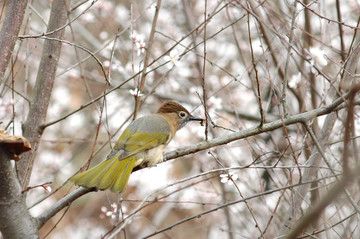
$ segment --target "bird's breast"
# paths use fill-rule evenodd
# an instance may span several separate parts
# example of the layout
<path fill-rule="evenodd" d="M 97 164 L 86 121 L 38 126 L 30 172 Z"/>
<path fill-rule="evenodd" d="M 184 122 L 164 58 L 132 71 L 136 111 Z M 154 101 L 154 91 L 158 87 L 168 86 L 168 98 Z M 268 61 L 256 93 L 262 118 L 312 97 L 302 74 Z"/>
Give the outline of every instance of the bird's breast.
<path fill-rule="evenodd" d="M 135 167 L 138 166 L 142 167 L 140 168 L 150 167 L 155 165 L 163 161 L 163 153 L 165 146 L 166 145 L 159 145 L 159 146 L 152 148 L 143 152 L 139 153 L 136 155 L 138 159 L 137 160 L 135 164 Z"/>

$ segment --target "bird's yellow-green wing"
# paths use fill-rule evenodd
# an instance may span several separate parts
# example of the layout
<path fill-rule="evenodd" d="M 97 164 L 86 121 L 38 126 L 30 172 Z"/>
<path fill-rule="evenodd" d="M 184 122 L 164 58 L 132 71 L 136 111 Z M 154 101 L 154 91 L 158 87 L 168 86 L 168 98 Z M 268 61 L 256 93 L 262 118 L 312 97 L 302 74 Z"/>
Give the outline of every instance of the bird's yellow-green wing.
<path fill-rule="evenodd" d="M 92 168 L 76 175 L 69 179 L 71 181 L 78 185 L 86 187 L 95 187 L 99 189 L 109 189 L 115 192 L 120 192 L 124 191 L 128 182 L 131 173 L 138 159 L 137 154 L 163 144 L 167 144 L 169 140 L 170 130 L 168 124 L 161 116 L 154 115 L 140 118 L 131 123 L 124 131 L 120 137 L 106 160 Z"/>
<path fill-rule="evenodd" d="M 158 132 L 147 133 L 141 132 L 132 132 L 127 129 L 126 131 L 132 135 L 126 140 L 126 141 L 122 148 L 126 153 L 128 153 L 123 156 L 127 157 L 130 155 L 134 155 L 140 152 L 146 151 L 147 150 L 167 143 L 168 135 L 169 134 Z"/>
<path fill-rule="evenodd" d="M 107 158 L 109 158 L 121 151 L 123 152 L 119 156 L 119 161 L 130 156 L 148 150 L 157 146 L 167 144 L 170 140 L 170 127 L 166 120 L 162 117 L 158 115 L 150 115 L 138 119 L 131 123 L 124 131 L 117 141 L 112 151 Z"/>

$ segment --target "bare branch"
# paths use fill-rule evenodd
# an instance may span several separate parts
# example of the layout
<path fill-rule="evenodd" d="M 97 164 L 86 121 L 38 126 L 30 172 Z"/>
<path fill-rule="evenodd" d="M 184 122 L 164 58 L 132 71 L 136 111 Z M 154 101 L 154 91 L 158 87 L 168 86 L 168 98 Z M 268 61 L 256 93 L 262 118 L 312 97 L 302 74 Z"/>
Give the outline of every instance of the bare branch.
<path fill-rule="evenodd" d="M 17 177 L 14 169 L 11 163 L 11 160 L 14 155 L 6 148 L 3 142 L 0 145 L 0 184 L 0 230 L 4 238 L 12 238 L 17 239 L 28 238 L 35 239 L 39 238 L 35 222 L 29 212 L 26 205 L 24 194 L 22 194 L 22 189 Z"/>
<path fill-rule="evenodd" d="M 257 93 L 258 102 L 259 106 L 259 110 L 261 118 L 260 124 L 259 127 L 263 127 L 262 126 L 265 122 L 264 110 L 263 109 L 262 104 L 263 106 L 261 92 L 260 87 L 259 76 L 257 66 L 256 66 L 254 53 L 252 39 L 251 35 L 251 31 L 250 14 L 249 13 L 247 14 L 248 18 L 248 30 L 249 42 L 251 53 L 251 57 L 253 68 L 255 72 L 255 76 Z M 250 3 L 249 6 L 251 7 Z"/>
<path fill-rule="evenodd" d="M 17 163 L 16 165 L 18 176 L 23 188 L 27 187 L 31 174 L 35 153 L 37 149 L 42 132 L 40 125 L 44 122 L 46 115 L 55 78 L 55 75 L 62 45 L 59 41 L 46 40 L 44 45 L 43 52 L 37 77 L 34 96 L 31 102 L 29 113 L 23 127 L 23 134 L 30 142 L 33 147 L 33 150 L 24 154 L 22 160 Z M 47 31 L 52 31 L 52 30 L 62 26 L 66 23 L 67 17 L 67 8 L 69 5 L 69 0 L 61 0 L 52 2 L 52 7 L 50 19 Z M 51 38 L 56 38 L 60 39 L 63 37 L 64 29 L 63 29 L 50 35 Z"/>
<path fill-rule="evenodd" d="M 337 182 L 327 193 L 314 207 L 310 208 L 307 212 L 296 224 L 289 234 L 284 239 L 292 239 L 297 237 L 313 220 L 318 218 L 324 209 L 340 195 L 344 188 L 352 182 L 359 176 L 360 172 L 360 164 L 358 163 L 356 167 L 352 170 L 350 170 L 347 174 L 343 174 L 343 176 L 340 181 Z"/>
<path fill-rule="evenodd" d="M 155 12 L 154 17 L 152 24 L 152 27 L 148 42 L 145 58 L 144 63 L 144 65 L 141 76 L 140 85 L 138 88 L 139 89 L 139 93 L 143 93 L 147 74 L 147 69 L 149 65 L 149 62 L 152 51 L 152 47 L 154 40 L 156 27 L 161 5 L 162 0 L 157 0 L 157 4 L 155 8 Z M 134 120 L 137 116 L 137 111 L 139 110 L 141 102 L 141 97 L 139 96 L 137 97 L 136 98 L 136 103 L 133 116 Z"/>
<path fill-rule="evenodd" d="M 2 21 L 2 27 L 0 33 L 0 79 L 2 79 L 6 70 L 16 42 L 24 16 L 25 11 L 27 4 L 27 0 L 17 1 L 4 1 L 8 4 L 5 18 Z"/>
<path fill-rule="evenodd" d="M 289 116 L 287 119 L 281 120 L 277 120 L 269 123 L 265 123 L 261 128 L 257 127 L 254 127 L 233 133 L 217 138 L 208 141 L 204 141 L 195 145 L 186 147 L 186 148 L 175 150 L 165 154 L 164 157 L 167 160 L 180 157 L 189 154 L 194 153 L 217 146 L 226 144 L 230 142 L 259 134 L 277 129 L 282 127 L 285 125 L 290 125 L 298 123 L 302 123 L 312 119 L 319 116 L 331 113 L 335 108 L 341 104 L 350 96 L 348 92 L 341 97 L 336 100 L 331 104 L 308 112 L 298 114 L 293 116 Z"/>
<path fill-rule="evenodd" d="M 251 196 L 237 200 L 232 201 L 221 205 L 210 209 L 189 217 L 187 217 L 172 224 L 164 228 L 158 230 L 142 238 L 144 239 L 149 238 L 160 233 L 171 229 L 177 226 L 194 219 L 199 218 L 205 215 L 216 211 L 225 207 L 240 203 L 245 202 L 258 197 L 274 193 L 274 192 L 281 191 L 286 189 L 290 189 L 295 187 L 304 185 L 309 184 L 316 181 L 319 181 L 319 179 L 315 180 L 313 180 L 287 186 L 263 192 L 256 194 L 254 194 Z"/>
<path fill-rule="evenodd" d="M 60 211 L 67 206 L 68 206 L 74 201 L 78 198 L 90 192 L 93 192 L 97 190 L 94 188 L 87 188 L 81 187 L 73 191 L 58 201 L 48 210 L 47 210 L 37 218 L 37 228 L 41 228 L 48 220 L 54 216 Z"/>
<path fill-rule="evenodd" d="M 286 61 L 285 67 L 284 78 L 282 82 L 282 96 L 281 100 L 283 113 L 285 118 L 289 117 L 288 116 L 288 112 L 287 95 L 288 82 L 289 74 L 289 65 L 291 53 L 291 49 L 293 45 L 294 30 L 295 26 L 295 21 L 297 17 L 297 12 L 296 7 L 297 3 L 298 2 L 294 1 L 293 12 L 289 37 L 289 45 L 288 45 Z"/>

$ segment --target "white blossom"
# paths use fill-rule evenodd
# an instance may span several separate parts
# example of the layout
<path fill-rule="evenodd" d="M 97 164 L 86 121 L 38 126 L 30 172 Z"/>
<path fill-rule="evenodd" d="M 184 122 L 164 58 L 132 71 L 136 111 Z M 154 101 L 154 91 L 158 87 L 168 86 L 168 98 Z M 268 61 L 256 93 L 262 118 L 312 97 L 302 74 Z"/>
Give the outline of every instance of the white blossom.
<path fill-rule="evenodd" d="M 170 68 L 174 67 L 172 66 L 177 66 L 179 62 L 179 54 L 177 50 L 175 49 L 174 49 L 170 51 L 169 55 L 164 56 L 164 60 L 167 62 L 170 62 L 171 64 L 166 65 Z"/>
<path fill-rule="evenodd" d="M 111 204 L 111 209 L 110 211 L 107 207 L 103 206 L 102 205 L 101 210 L 102 214 L 100 216 L 101 218 L 108 217 L 112 217 L 110 218 L 115 219 L 116 217 L 117 209 L 117 205 L 114 203 Z"/>
<path fill-rule="evenodd" d="M 140 93 L 140 90 L 137 88 L 129 90 L 130 94 L 134 96 L 135 97 L 143 96 L 145 94 Z"/>
<path fill-rule="evenodd" d="M 220 181 L 225 184 L 226 183 L 228 183 L 230 186 L 232 183 L 232 182 L 237 180 L 238 179 L 238 175 L 234 172 L 232 171 L 227 172 L 229 173 L 221 174 L 220 176 L 221 180 Z"/>
<path fill-rule="evenodd" d="M 301 80 L 301 74 L 299 71 L 299 73 L 292 76 L 289 81 L 288 84 L 290 88 L 296 88 L 298 87 Z"/>
<path fill-rule="evenodd" d="M 311 47 L 309 51 L 312 59 L 313 60 L 312 65 L 315 63 L 322 67 L 322 66 L 326 66 L 328 64 L 328 60 L 327 62 L 325 51 L 317 47 Z"/>
<path fill-rule="evenodd" d="M 145 44 L 143 35 L 139 34 L 135 31 L 132 31 L 134 32 L 130 34 L 130 38 L 135 46 L 137 51 L 137 54 L 138 56 L 145 52 L 146 47 L 145 49 L 146 44 Z"/>
<path fill-rule="evenodd" d="M 145 53 L 145 42 L 142 40 L 138 41 L 136 41 L 135 45 L 137 49 L 137 55 L 139 56 L 144 53 Z"/>

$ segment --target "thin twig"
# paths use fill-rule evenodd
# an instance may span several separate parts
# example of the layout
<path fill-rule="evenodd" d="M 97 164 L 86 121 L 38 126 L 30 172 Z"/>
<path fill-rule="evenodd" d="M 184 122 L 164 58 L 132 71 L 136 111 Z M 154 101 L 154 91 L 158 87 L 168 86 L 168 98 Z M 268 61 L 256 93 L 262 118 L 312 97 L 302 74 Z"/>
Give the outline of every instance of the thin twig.
<path fill-rule="evenodd" d="M 251 53 L 252 62 L 254 71 L 255 71 L 255 75 L 257 90 L 257 95 L 259 108 L 261 119 L 259 127 L 261 128 L 265 122 L 264 109 L 263 111 L 262 103 L 262 99 L 261 95 L 259 78 L 258 73 L 257 67 L 255 62 L 255 58 L 253 49 L 251 33 L 250 15 L 248 12 L 248 31 L 249 41 Z"/>
<path fill-rule="evenodd" d="M 144 65 L 142 71 L 140 83 L 140 85 L 138 88 L 140 95 L 144 90 L 144 89 L 147 73 L 147 69 L 149 65 L 149 62 L 152 51 L 152 47 L 154 40 L 156 27 L 161 5 L 162 0 L 157 0 L 157 4 L 155 8 L 155 12 L 152 24 L 152 28 L 150 34 L 147 46 L 147 48 L 144 61 Z M 136 101 L 133 115 L 133 119 L 136 119 L 138 110 L 139 110 L 141 102 L 141 98 L 139 94 L 137 98 L 136 96 Z"/>
<path fill-rule="evenodd" d="M 270 194 L 274 193 L 275 192 L 282 191 L 286 189 L 291 189 L 291 188 L 311 183 L 315 181 L 321 181 L 324 179 L 315 179 L 317 180 L 306 181 L 308 182 L 303 182 L 298 184 L 294 184 L 274 189 L 259 193 L 251 195 L 251 196 L 241 199 L 232 201 L 221 205 L 217 207 L 210 209 L 189 217 L 187 217 L 159 230 L 156 231 L 142 238 L 142 239 L 146 239 L 154 236 L 163 232 L 171 229 L 183 223 L 188 222 L 194 219 L 199 218 L 205 215 L 216 211 L 225 207 L 226 207 L 240 203 L 256 198 Z"/>
<path fill-rule="evenodd" d="M 346 57 L 345 46 L 344 39 L 344 35 L 343 24 L 341 24 L 342 22 L 342 18 L 340 6 L 340 0 L 336 0 L 336 6 L 338 23 L 339 33 L 340 41 L 341 57 L 342 61 L 345 61 Z"/>
<path fill-rule="evenodd" d="M 344 174 L 340 181 L 337 182 L 327 193 L 316 205 L 308 210 L 304 216 L 298 221 L 291 231 L 284 239 L 291 239 L 296 238 L 313 220 L 318 218 L 325 208 L 338 197 L 346 186 L 353 182 L 355 178 L 357 178 L 360 173 L 360 165 L 359 162 L 354 169 L 350 170 L 348 174 Z"/>
<path fill-rule="evenodd" d="M 291 53 L 291 51 L 293 43 L 294 32 L 295 26 L 295 21 L 297 17 L 297 13 L 296 8 L 297 3 L 298 2 L 294 1 L 294 5 L 292 9 L 293 11 L 292 20 L 290 28 L 289 39 L 289 45 L 287 49 L 287 53 L 285 67 L 284 78 L 282 82 L 282 96 L 281 100 L 283 113 L 284 114 L 284 118 L 287 118 L 289 114 L 288 111 L 287 98 L 286 100 L 287 94 L 288 83 L 289 71 L 289 65 Z"/>
<path fill-rule="evenodd" d="M 113 88 L 108 90 L 104 93 L 95 98 L 87 103 L 81 106 L 77 109 L 53 121 L 42 124 L 40 127 L 44 129 L 63 120 L 76 113 L 89 106 L 95 102 L 101 99 L 110 93 L 120 88 L 132 79 L 136 77 L 138 75 L 134 75 L 134 76 L 121 83 Z"/>
<path fill-rule="evenodd" d="M 204 25 L 203 44 L 203 48 L 204 52 L 203 57 L 202 79 L 203 98 L 203 102 L 205 114 L 205 140 L 208 140 L 208 128 L 209 124 L 208 117 L 207 96 L 206 89 L 206 80 L 205 82 L 206 66 L 207 52 L 206 48 L 207 28 L 207 0 L 205 0 L 204 13 Z"/>
<path fill-rule="evenodd" d="M 58 41 L 80 49 L 84 51 L 90 55 L 90 56 L 94 58 L 94 59 L 98 64 L 99 65 L 102 72 L 106 81 L 109 85 L 111 85 L 109 79 L 108 80 L 108 75 L 106 74 L 105 69 L 102 63 L 97 56 L 88 49 L 80 45 L 70 42 L 69 41 L 57 38 L 50 37 L 44 36 L 40 37 L 48 40 L 57 41 Z M 79 62 L 80 65 L 83 62 Z"/>
<path fill-rule="evenodd" d="M 360 30 L 360 28 L 357 26 L 352 26 L 348 24 L 347 24 L 344 22 L 340 22 L 326 17 L 321 15 L 320 14 L 309 7 L 301 1 L 300 0 L 296 0 L 296 2 L 300 3 L 301 5 L 310 11 L 314 14 L 323 19 L 329 22 L 334 22 L 332 23 L 340 24 L 354 30 Z"/>
<path fill-rule="evenodd" d="M 63 30 L 68 26 L 74 22 L 88 11 L 98 0 L 93 0 L 89 6 L 77 16 L 65 24 L 53 30 L 48 31 L 40 34 L 34 35 L 21 35 L 20 34 L 19 39 L 34 38 L 40 38 L 55 34 Z M 70 12 L 75 9 L 77 8 L 74 8 L 69 11 Z M 85 2 L 83 2 L 78 5 L 81 5 Z"/>

